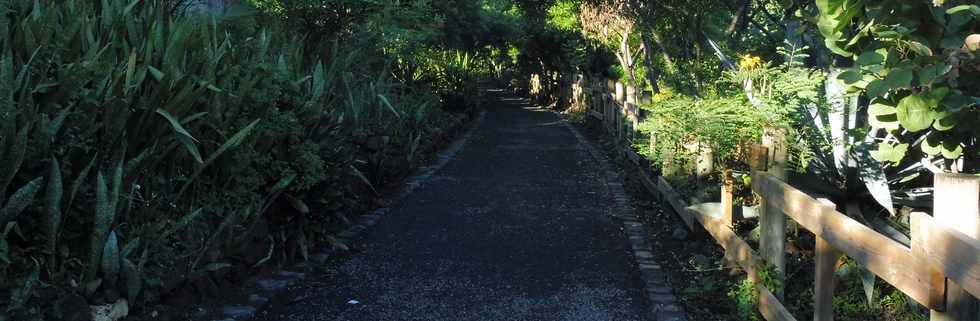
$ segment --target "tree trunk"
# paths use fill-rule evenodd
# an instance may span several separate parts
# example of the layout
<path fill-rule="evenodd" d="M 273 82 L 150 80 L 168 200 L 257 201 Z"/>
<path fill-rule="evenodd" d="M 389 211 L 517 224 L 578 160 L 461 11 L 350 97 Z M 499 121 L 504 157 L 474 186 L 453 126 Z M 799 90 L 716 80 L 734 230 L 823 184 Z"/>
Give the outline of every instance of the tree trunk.
<path fill-rule="evenodd" d="M 635 67 L 634 69 L 635 64 L 632 53 L 630 49 L 628 40 L 631 32 L 630 30 L 625 30 L 621 35 L 621 39 L 619 51 L 616 55 L 619 60 L 621 65 L 632 83 L 636 84 Z"/>
<path fill-rule="evenodd" d="M 660 50 L 665 62 L 668 72 L 676 72 L 676 67 L 670 54 L 663 42 L 659 32 L 651 27 L 649 31 L 649 35 L 652 39 L 657 45 Z M 648 49 L 652 47 L 647 46 Z"/>
<path fill-rule="evenodd" d="M 733 49 L 737 49 L 740 42 L 739 37 L 742 32 L 746 28 L 748 24 L 751 1 L 749 0 L 742 0 L 738 7 L 730 24 L 726 30 L 726 32 L 729 36 L 730 44 Z"/>
<path fill-rule="evenodd" d="M 647 69 L 647 73 L 646 74 L 648 82 L 649 82 L 654 93 L 660 93 L 660 89 L 658 83 L 659 74 L 659 70 L 653 65 L 652 57 L 653 53 L 649 32 L 647 32 L 642 34 L 642 39 L 644 43 L 644 48 L 643 53 L 644 59 L 644 63 Z"/>

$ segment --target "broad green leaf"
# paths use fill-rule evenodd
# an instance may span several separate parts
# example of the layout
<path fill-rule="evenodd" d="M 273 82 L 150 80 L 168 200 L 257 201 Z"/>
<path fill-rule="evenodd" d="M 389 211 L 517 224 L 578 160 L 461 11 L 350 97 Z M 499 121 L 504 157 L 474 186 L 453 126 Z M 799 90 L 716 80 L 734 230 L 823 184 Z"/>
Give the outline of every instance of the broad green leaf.
<path fill-rule="evenodd" d="M 312 90 L 312 95 L 313 99 L 318 99 L 323 94 L 325 86 L 324 66 L 323 66 L 322 62 L 318 62 L 315 69 L 313 77 Z"/>
<path fill-rule="evenodd" d="M 45 154 L 49 153 L 50 146 L 54 141 L 64 122 L 72 108 L 64 108 L 59 113 L 43 130 L 43 135 L 40 147 L 38 147 L 41 153 Z"/>
<path fill-rule="evenodd" d="M 956 159 L 962 156 L 963 148 L 959 141 L 953 140 L 943 140 L 941 147 L 941 153 L 944 158 L 949 159 Z"/>
<path fill-rule="evenodd" d="M 897 112 L 898 120 L 905 129 L 911 132 L 917 132 L 929 128 L 934 120 L 935 114 L 931 107 L 926 99 L 919 95 L 909 95 L 901 100 L 897 107 Z"/>
<path fill-rule="evenodd" d="M 862 11 L 863 1 L 857 0 L 816 0 L 815 3 L 819 12 L 817 19 L 817 23 L 818 29 L 825 39 L 825 45 L 832 51 L 837 54 L 850 57 L 853 54 L 839 47 L 838 43 L 844 35 L 842 30 L 849 25 L 854 17 Z"/>
<path fill-rule="evenodd" d="M 863 267 L 859 267 L 860 271 L 860 276 L 862 283 L 862 288 L 865 294 L 866 301 L 867 305 L 872 306 L 873 302 L 875 288 L 875 284 L 877 280 L 877 276 L 871 271 Z"/>
<path fill-rule="evenodd" d="M 884 163 L 885 162 L 899 163 L 905 156 L 907 152 L 908 148 L 908 144 L 899 144 L 894 146 L 887 144 L 882 143 L 878 145 L 878 150 L 870 151 L 870 154 L 874 159 Z"/>
<path fill-rule="evenodd" d="M 232 265 L 227 263 L 214 262 L 205 265 L 201 269 L 193 271 L 188 278 L 192 280 L 200 279 L 206 276 L 210 272 L 215 272 L 224 269 L 232 267 Z"/>
<path fill-rule="evenodd" d="M 32 204 L 34 199 L 44 180 L 42 176 L 29 182 L 16 191 L 6 202 L 0 209 L 0 227 L 6 226 L 7 223 L 14 220 L 19 215 L 29 206 Z"/>
<path fill-rule="evenodd" d="M 946 96 L 941 102 L 942 110 L 950 112 L 959 112 L 972 105 L 980 105 L 980 97 L 975 98 L 965 95 L 958 91 L 954 91 L 953 93 Z"/>
<path fill-rule="evenodd" d="M 935 64 L 922 67 L 918 72 L 919 83 L 923 85 L 927 85 L 932 83 L 936 78 L 945 74 L 949 70 L 950 66 L 943 64 Z"/>
<path fill-rule="evenodd" d="M 843 82 L 844 84 L 851 85 L 855 84 L 863 80 L 863 76 L 862 72 L 858 69 L 852 69 L 847 70 L 840 73 L 837 78 Z"/>
<path fill-rule="evenodd" d="M 924 97 L 927 101 L 928 105 L 933 109 L 937 109 L 937 108 L 950 91 L 948 87 L 935 87 L 927 93 Z"/>
<path fill-rule="evenodd" d="M 932 156 L 940 155 L 941 151 L 941 140 L 934 135 L 931 135 L 925 139 L 924 138 L 920 144 L 920 148 L 922 152 Z"/>
<path fill-rule="evenodd" d="M 141 239 L 138 237 L 128 242 L 122 249 L 120 253 L 120 256 L 124 258 L 129 256 L 138 248 L 141 243 Z"/>
<path fill-rule="evenodd" d="M 147 66 L 148 70 L 151 75 L 157 82 L 161 82 L 165 76 L 165 73 L 156 68 L 152 66 Z"/>
<path fill-rule="evenodd" d="M 899 123 L 896 115 L 897 111 L 896 107 L 894 107 L 879 103 L 873 103 L 868 108 L 868 117 L 869 125 L 873 128 L 883 128 L 889 131 L 899 129 Z"/>
<path fill-rule="evenodd" d="M 213 272 L 232 267 L 232 265 L 227 263 L 220 263 L 216 262 L 214 263 L 210 263 L 204 266 L 201 270 L 202 271 Z"/>
<path fill-rule="evenodd" d="M 124 9 L 123 11 L 123 15 L 130 15 L 130 14 L 139 2 L 144 1 L 142 0 L 132 0 Z"/>
<path fill-rule="evenodd" d="M 104 281 L 109 285 L 114 285 L 116 280 L 117 280 L 120 269 L 120 251 L 118 243 L 118 238 L 114 230 L 108 236 L 103 247 L 103 253 L 101 263 L 102 273 Z"/>
<path fill-rule="evenodd" d="M 932 124 L 933 128 L 939 131 L 947 131 L 953 129 L 958 124 L 960 119 L 962 115 L 958 113 L 942 112 L 938 112 L 936 118 L 937 120 Z"/>
<path fill-rule="evenodd" d="M 358 178 L 373 191 L 377 194 L 377 190 L 374 187 L 370 180 L 368 179 L 366 175 L 358 169 L 352 164 L 351 163 L 350 168 L 351 169 L 353 174 Z"/>
<path fill-rule="evenodd" d="M 127 69 L 125 79 L 126 92 L 134 86 L 133 81 L 133 76 L 135 72 L 136 64 L 136 58 L 137 58 L 135 49 L 130 54 L 127 65 Z"/>
<path fill-rule="evenodd" d="M 177 119 L 168 112 L 162 109 L 157 109 L 155 113 L 162 115 L 169 122 L 176 133 L 178 139 L 198 163 L 204 163 L 200 152 L 196 144 L 197 140 L 187 131 Z"/>
<path fill-rule="evenodd" d="M 974 15 L 980 15 L 980 6 L 976 5 L 961 5 L 950 8 L 945 13 L 952 15 L 960 13 L 968 12 Z"/>
<path fill-rule="evenodd" d="M 875 103 L 868 106 L 868 111 L 869 115 L 876 116 L 895 114 L 897 111 L 896 107 L 891 106 L 880 103 Z"/>
<path fill-rule="evenodd" d="M 886 86 L 888 90 L 891 90 L 910 87 L 913 77 L 914 73 L 912 68 L 906 67 L 899 67 L 891 70 L 887 75 L 884 80 Z"/>
<path fill-rule="evenodd" d="M 203 208 L 198 208 L 185 215 L 168 229 L 163 233 L 161 234 L 160 239 L 164 240 L 171 235 L 181 230 L 197 219 L 203 211 Z"/>
<path fill-rule="evenodd" d="M 309 206 L 301 199 L 288 194 L 284 194 L 286 199 L 294 209 L 303 214 L 309 214 L 310 212 Z"/>
<path fill-rule="evenodd" d="M 276 184 L 271 187 L 269 193 L 274 195 L 286 190 L 292 183 L 297 177 L 296 173 L 290 172 L 279 180 Z"/>
<path fill-rule="evenodd" d="M 35 261 L 34 267 L 29 275 L 24 279 L 23 284 L 11 293 L 9 304 L 6 309 L 7 313 L 17 311 L 24 307 L 31 298 L 35 287 L 39 281 L 39 277 L 41 268 L 39 263 Z"/>
<path fill-rule="evenodd" d="M 869 125 L 873 128 L 878 128 L 885 129 L 891 131 L 899 129 L 900 125 L 897 118 L 897 114 L 888 114 L 890 115 L 870 116 L 869 119 Z"/>
<path fill-rule="evenodd" d="M 3 143 L 8 146 L 8 150 L 2 151 L 5 155 L 0 155 L 0 200 L 2 200 L 7 188 L 19 170 L 24 160 L 27 149 L 29 126 L 23 126 L 16 136 L 4 140 L 11 140 L 13 141 Z M 16 126 L 16 122 L 10 122 Z"/>
<path fill-rule="evenodd" d="M 384 106 L 385 106 L 395 115 L 400 118 L 401 114 L 396 110 L 385 96 L 381 94 L 377 94 L 378 97 Z"/>
<path fill-rule="evenodd" d="M 131 261 L 129 259 L 123 258 L 122 263 L 123 272 L 126 279 L 127 298 L 131 302 L 137 302 L 136 300 L 142 289 L 143 277 L 138 267 Z"/>
<path fill-rule="evenodd" d="M 143 164 L 155 150 L 155 145 L 149 147 L 145 149 L 136 156 L 126 161 L 123 173 L 123 177 L 129 177 L 139 170 Z"/>
<path fill-rule="evenodd" d="M 115 213 L 112 207 L 112 202 L 106 180 L 101 171 L 96 174 L 96 213 L 91 234 L 89 235 L 90 239 L 89 259 L 86 265 L 85 273 L 84 277 L 87 282 L 94 280 L 100 265 L 105 244 L 111 226 L 115 219 Z"/>
<path fill-rule="evenodd" d="M 907 45 L 908 45 L 910 50 L 921 56 L 933 56 L 933 51 L 929 47 L 919 42 L 915 41 L 908 41 Z"/>
<path fill-rule="evenodd" d="M 888 85 L 885 80 L 876 79 L 868 83 L 866 87 L 868 97 L 873 98 L 882 97 L 888 93 L 889 89 Z"/>
<path fill-rule="evenodd" d="M 853 152 L 854 159 L 858 161 L 857 171 L 857 175 L 861 182 L 863 182 L 872 196 L 880 205 L 894 215 L 894 206 L 891 195 L 891 191 L 889 187 L 887 178 L 880 162 L 875 161 L 870 152 L 870 148 L 873 144 L 865 143 L 854 145 Z"/>
<path fill-rule="evenodd" d="M 195 171 L 180 189 L 176 197 L 179 198 L 187 189 L 191 184 L 207 167 L 228 150 L 236 147 L 244 141 L 244 140 L 260 122 L 259 118 L 240 130 L 223 144 L 213 153 L 208 158 L 202 165 L 195 170 Z"/>
<path fill-rule="evenodd" d="M 121 198 L 122 194 L 123 177 L 124 169 L 122 159 L 116 165 L 113 170 L 113 174 L 111 183 L 110 188 L 110 210 L 114 217 L 117 212 L 119 208 L 118 203 Z"/>
<path fill-rule="evenodd" d="M 78 192 L 88 176 L 89 173 L 92 169 L 99 158 L 97 153 L 88 164 L 78 175 L 75 180 L 72 184 L 67 205 L 65 208 L 71 208 L 74 200 Z"/>
<path fill-rule="evenodd" d="M 876 65 L 884 63 L 886 57 L 882 52 L 876 51 L 866 51 L 856 58 L 856 64 L 863 66 L 867 66 Z"/>
<path fill-rule="evenodd" d="M 48 250 L 53 256 L 57 249 L 57 241 L 62 219 L 61 205 L 63 193 L 62 178 L 60 165 L 55 157 L 50 161 L 49 170 L 48 181 L 46 185 L 45 206 L 46 217 L 47 247 Z"/>
<path fill-rule="evenodd" d="M 342 240 L 329 235 L 325 237 L 327 241 L 333 248 L 338 249 L 345 251 L 349 251 L 350 249 L 348 245 Z"/>

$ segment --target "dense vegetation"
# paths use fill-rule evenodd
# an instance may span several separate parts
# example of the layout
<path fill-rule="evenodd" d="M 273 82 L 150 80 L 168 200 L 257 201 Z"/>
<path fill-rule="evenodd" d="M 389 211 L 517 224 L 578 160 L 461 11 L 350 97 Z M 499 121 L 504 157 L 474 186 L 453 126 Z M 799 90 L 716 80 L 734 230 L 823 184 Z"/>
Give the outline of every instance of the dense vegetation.
<path fill-rule="evenodd" d="M 17 0 L 0 3 L 0 210 L 0 296 L 5 303 L 0 320 L 70 319 L 87 314 L 87 304 L 115 303 L 120 297 L 136 308 L 175 295 L 174 290 L 225 279 L 274 263 L 306 258 L 314 246 L 345 246 L 331 235 L 349 217 L 375 206 L 377 188 L 409 172 L 469 117 L 479 102 L 478 82 L 493 70 L 489 54 L 509 30 L 481 2 L 293 1 L 288 7 L 261 1 L 233 6 L 219 12 L 184 1 L 47 1 Z"/>
<path fill-rule="evenodd" d="M 633 143 L 657 168 L 684 174 L 694 155 L 690 145 L 711 148 L 718 168 L 747 169 L 743 146 L 777 132 L 788 137 L 793 184 L 831 196 L 840 204 L 859 204 L 867 216 L 889 218 L 901 228 L 908 220 L 899 214 L 923 207 L 933 171 L 976 173 L 980 91 L 980 8 L 968 1 L 750 0 L 715 1 L 557 0 L 243 0 L 219 11 L 193 0 L 81 1 L 7 0 L 0 3 L 0 296 L 8 304 L 0 313 L 0 320 L 67 319 L 90 304 L 116 303 L 121 297 L 138 309 L 176 295 L 179 289 L 233 278 L 268 265 L 307 258 L 314 246 L 346 247 L 333 233 L 352 216 L 377 205 L 378 189 L 409 172 L 471 116 L 481 100 L 478 83 L 498 80 L 557 108 L 572 108 L 571 85 L 579 75 L 618 80 L 652 94 L 641 129 L 645 139 Z"/>

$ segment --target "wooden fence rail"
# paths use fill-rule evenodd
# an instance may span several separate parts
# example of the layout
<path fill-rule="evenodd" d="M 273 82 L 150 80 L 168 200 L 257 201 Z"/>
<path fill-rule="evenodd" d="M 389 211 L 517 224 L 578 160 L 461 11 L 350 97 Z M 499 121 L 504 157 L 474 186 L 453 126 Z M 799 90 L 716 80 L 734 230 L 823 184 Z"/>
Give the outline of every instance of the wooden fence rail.
<path fill-rule="evenodd" d="M 824 199 L 816 199 L 782 181 L 770 174 L 756 171 L 752 176 L 752 187 L 772 209 L 781 211 L 816 236 L 814 299 L 814 321 L 833 320 L 833 299 L 836 263 L 839 255 L 846 255 L 919 303 L 933 310 L 933 320 L 976 321 L 979 317 L 969 297 L 955 307 L 951 306 L 946 280 L 955 284 L 969 296 L 980 297 L 980 241 L 923 213 L 912 213 L 912 247 L 907 247 L 837 211 L 833 203 Z M 686 224 L 699 223 L 725 250 L 726 259 L 739 265 L 755 283 L 760 292 L 759 311 L 768 321 L 796 320 L 769 289 L 759 281 L 759 273 L 769 262 L 761 257 L 731 229 L 731 212 L 715 203 L 688 205 L 663 177 L 658 177 L 654 183 L 642 169 L 639 173 L 647 189 L 656 194 L 678 214 Z M 960 212 L 975 213 L 971 208 L 960 208 Z M 964 310 L 953 317 L 949 317 L 956 309 Z"/>
<path fill-rule="evenodd" d="M 582 79 L 572 84 L 572 92 L 580 93 L 580 97 L 572 97 L 572 103 L 579 102 L 585 104 L 586 114 L 602 123 L 607 132 L 621 141 L 629 143 L 635 139 L 637 127 L 640 121 L 640 113 L 638 104 L 649 98 L 648 95 L 642 95 L 636 88 L 608 79 L 597 77 L 576 76 L 572 79 Z"/>

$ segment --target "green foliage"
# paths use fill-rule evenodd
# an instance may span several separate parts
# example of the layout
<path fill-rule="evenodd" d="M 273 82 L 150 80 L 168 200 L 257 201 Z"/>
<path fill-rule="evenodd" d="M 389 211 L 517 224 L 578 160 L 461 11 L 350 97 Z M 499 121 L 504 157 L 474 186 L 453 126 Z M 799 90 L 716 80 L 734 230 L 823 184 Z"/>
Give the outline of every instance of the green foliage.
<path fill-rule="evenodd" d="M 964 44 L 968 35 L 980 32 L 980 21 L 974 5 L 956 5 L 955 1 L 942 5 L 926 3 L 909 4 L 898 1 L 867 2 L 857 1 L 818 1 L 820 30 L 826 40 L 827 47 L 837 54 L 853 58 L 854 65 L 838 77 L 853 92 L 865 95 L 871 102 L 868 114 L 873 136 L 878 140 L 878 150 L 873 155 L 878 161 L 895 164 L 902 163 L 905 155 L 917 150 L 923 152 L 925 158 L 941 155 L 945 159 L 954 160 L 965 156 L 963 151 L 975 150 L 978 115 L 977 101 L 980 94 L 976 89 L 980 80 L 973 71 L 980 63 L 974 50 Z"/>
<path fill-rule="evenodd" d="M 6 312 L 13 312 L 22 308 L 26 305 L 33 293 L 35 287 L 39 282 L 40 271 L 41 269 L 40 264 L 36 260 L 34 263 L 34 267 L 28 276 L 23 279 L 23 283 L 11 294 L 9 304 L 6 309 Z"/>
<path fill-rule="evenodd" d="M 733 289 L 730 290 L 727 295 L 733 300 L 735 301 L 737 314 L 741 320 L 754 321 L 759 321 L 763 320 L 761 316 L 758 312 L 759 293 L 754 282 L 749 279 L 744 279 Z"/>
<path fill-rule="evenodd" d="M 577 30 L 580 26 L 578 12 L 580 4 L 580 0 L 557 0 L 547 9 L 548 15 L 548 25 L 560 30 L 571 31 Z"/>
<path fill-rule="evenodd" d="M 757 287 L 757 283 L 746 277 L 727 293 L 728 297 L 735 302 L 736 312 L 740 320 L 746 320 L 759 321 L 764 320 L 758 311 L 759 307 L 759 291 Z M 759 269 L 757 276 L 764 286 L 770 291 L 774 292 L 778 289 L 783 289 L 782 281 L 776 277 L 778 273 L 773 265 L 767 265 Z"/>
<path fill-rule="evenodd" d="M 454 28 L 470 23 L 466 17 L 453 17 L 458 26 L 450 28 L 434 17 L 454 12 L 490 16 L 471 0 L 457 7 L 437 2 L 295 1 L 296 7 L 276 7 L 274 2 L 257 2 L 261 15 L 242 6 L 223 16 L 170 16 L 166 1 L 93 1 L 11 0 L 1 6 L 0 94 L 0 269 L 0 287 L 11 288 L 43 283 L 55 290 L 18 296 L 25 301 L 8 311 L 15 320 L 52 318 L 40 305 L 75 292 L 95 301 L 124 292 L 133 307 L 157 300 L 168 290 L 163 282 L 181 282 L 179 275 L 205 277 L 240 258 L 256 236 L 273 244 L 263 264 L 289 259 L 320 244 L 335 244 L 334 234 L 343 214 L 360 211 L 371 205 L 373 186 L 408 172 L 428 146 L 463 118 L 451 114 L 446 94 L 464 96 L 451 110 L 466 113 L 478 102 L 477 82 L 491 70 L 472 35 L 450 35 Z M 509 31 L 467 24 L 462 30 L 490 34 Z M 30 274 L 35 267 L 49 273 Z M 320 3 L 339 4 L 325 9 Z"/>
<path fill-rule="evenodd" d="M 802 106 L 818 104 L 822 98 L 820 94 L 824 78 L 823 74 L 819 70 L 804 67 L 800 62 L 810 57 L 805 52 L 808 47 L 795 48 L 792 43 L 787 43 L 777 49 L 782 57 L 783 63 L 775 67 L 769 62 L 763 63 L 758 57 L 744 56 L 738 69 L 727 73 L 731 82 L 738 85 L 747 84 L 751 90 L 753 106 L 759 110 L 764 118 L 767 126 L 788 128 L 795 124 Z"/>
<path fill-rule="evenodd" d="M 666 94 L 657 96 L 652 105 L 641 106 L 650 111 L 649 115 L 640 125 L 640 131 L 651 135 L 656 142 L 656 149 L 646 151 L 646 156 L 655 162 L 662 165 L 666 162 L 692 163 L 696 154 L 692 144 L 700 144 L 711 149 L 715 158 L 724 161 L 734 161 L 740 145 L 760 138 L 762 115 L 756 109 L 746 108 L 750 103 L 743 97 L 714 97 L 702 99 Z"/>
<path fill-rule="evenodd" d="M 31 181 L 16 191 L 0 208 L 0 227 L 6 226 L 8 222 L 16 219 L 27 207 L 31 205 L 34 200 L 36 194 L 40 188 L 44 178 L 39 177 Z"/>
<path fill-rule="evenodd" d="M 50 162 L 50 172 L 49 172 L 46 186 L 45 201 L 47 250 L 53 258 L 57 250 L 58 240 L 62 222 L 62 215 L 61 206 L 63 191 L 61 169 L 57 159 L 52 158 Z M 55 262 L 52 258 L 49 262 Z"/>
<path fill-rule="evenodd" d="M 911 300 L 907 295 L 885 283 L 880 282 L 868 284 L 862 280 L 869 274 L 874 278 L 874 274 L 859 266 L 853 260 L 849 260 L 837 270 L 838 285 L 833 301 L 835 315 L 843 319 L 866 319 L 886 316 L 890 319 L 900 320 L 921 321 L 928 320 L 928 310 Z"/>

